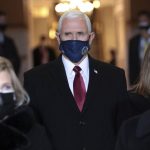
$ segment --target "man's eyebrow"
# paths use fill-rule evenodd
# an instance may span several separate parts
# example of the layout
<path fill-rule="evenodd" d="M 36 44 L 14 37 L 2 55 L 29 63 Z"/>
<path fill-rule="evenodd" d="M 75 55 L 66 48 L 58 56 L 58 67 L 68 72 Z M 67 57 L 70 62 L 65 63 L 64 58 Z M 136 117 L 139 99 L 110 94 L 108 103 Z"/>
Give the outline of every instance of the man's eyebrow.
<path fill-rule="evenodd" d="M 64 32 L 64 34 L 72 34 L 72 32 Z"/>
<path fill-rule="evenodd" d="M 84 34 L 86 32 L 80 31 L 76 32 L 79 33 L 83 33 Z"/>

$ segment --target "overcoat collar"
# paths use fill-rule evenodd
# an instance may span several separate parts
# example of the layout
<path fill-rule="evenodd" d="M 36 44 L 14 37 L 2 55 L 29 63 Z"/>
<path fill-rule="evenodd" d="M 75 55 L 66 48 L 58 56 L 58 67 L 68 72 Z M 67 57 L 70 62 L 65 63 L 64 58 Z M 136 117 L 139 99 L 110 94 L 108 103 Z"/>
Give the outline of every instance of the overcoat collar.
<path fill-rule="evenodd" d="M 145 114 L 140 115 L 137 127 L 136 132 L 136 136 L 140 138 L 141 138 L 147 135 L 150 135 L 150 110 L 149 110 L 144 113 Z"/>

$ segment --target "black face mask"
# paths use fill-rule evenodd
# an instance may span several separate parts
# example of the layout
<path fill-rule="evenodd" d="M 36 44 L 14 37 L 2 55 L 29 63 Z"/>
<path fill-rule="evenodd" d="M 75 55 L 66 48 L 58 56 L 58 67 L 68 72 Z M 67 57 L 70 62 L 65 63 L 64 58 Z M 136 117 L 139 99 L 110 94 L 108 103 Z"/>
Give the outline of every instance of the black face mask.
<path fill-rule="evenodd" d="M 14 110 L 15 106 L 14 93 L 10 92 L 12 93 L 0 93 L 0 120 L 2 120 L 5 116 L 10 115 L 13 110 Z"/>
<path fill-rule="evenodd" d="M 1 32 L 5 32 L 5 31 L 7 27 L 7 25 L 5 24 L 0 24 L 0 30 Z"/>
<path fill-rule="evenodd" d="M 140 22 L 138 26 L 140 30 L 144 30 L 147 31 L 149 29 L 150 25 L 148 22 Z"/>
<path fill-rule="evenodd" d="M 146 26 L 139 26 L 140 31 L 141 30 L 143 30 L 147 31 L 148 30 L 150 26 L 148 25 Z"/>

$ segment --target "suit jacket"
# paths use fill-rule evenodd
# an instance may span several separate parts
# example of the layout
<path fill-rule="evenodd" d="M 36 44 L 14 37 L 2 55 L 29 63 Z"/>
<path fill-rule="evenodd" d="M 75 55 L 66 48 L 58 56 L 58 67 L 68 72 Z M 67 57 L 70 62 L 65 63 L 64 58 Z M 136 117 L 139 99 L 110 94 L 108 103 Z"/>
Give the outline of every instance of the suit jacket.
<path fill-rule="evenodd" d="M 13 66 L 16 73 L 18 74 L 20 69 L 20 62 L 21 64 L 20 60 L 16 46 L 14 42 L 10 37 L 4 36 L 4 43 L 0 43 L 0 56 L 6 57 L 6 58 L 10 60 Z"/>
<path fill-rule="evenodd" d="M 139 55 L 140 49 L 139 51 L 140 47 L 140 43 L 141 37 L 140 35 L 137 35 L 133 37 L 129 42 L 129 49 L 128 56 L 129 60 L 128 58 L 129 61 L 128 66 L 129 64 L 128 68 L 129 66 L 129 78 L 130 84 L 134 84 L 137 80 L 139 75 L 140 69 L 140 53 Z"/>
<path fill-rule="evenodd" d="M 123 114 L 127 100 L 125 100 L 127 95 L 126 88 L 126 83 L 124 73 L 124 71 L 111 65 L 89 58 L 89 70 L 90 68 L 89 83 L 85 103 L 82 110 L 84 111 L 80 112 L 76 104 L 73 96 L 70 90 L 61 57 L 45 65 L 36 68 L 25 73 L 25 78 L 24 83 L 25 87 L 29 94 L 31 98 L 31 104 L 36 113 L 39 120 L 46 127 L 52 147 L 52 150 L 105 150 L 113 150 L 114 148 L 116 138 L 116 134 L 118 127 L 117 125 L 127 116 Z"/>
<path fill-rule="evenodd" d="M 141 115 L 135 117 L 125 122 L 124 123 L 119 133 L 117 142 L 116 146 L 116 150 L 149 150 L 150 148 L 150 110 L 148 110 L 148 111 Z"/>

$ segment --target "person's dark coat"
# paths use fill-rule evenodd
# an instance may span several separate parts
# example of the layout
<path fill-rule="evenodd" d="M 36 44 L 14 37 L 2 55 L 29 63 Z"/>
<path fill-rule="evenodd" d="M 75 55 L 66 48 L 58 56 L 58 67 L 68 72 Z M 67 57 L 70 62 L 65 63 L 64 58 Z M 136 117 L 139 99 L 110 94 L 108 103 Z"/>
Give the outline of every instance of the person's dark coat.
<path fill-rule="evenodd" d="M 43 58 L 41 51 L 42 47 L 39 46 L 37 47 L 33 50 L 33 65 L 36 66 L 43 64 L 42 63 L 42 56 Z M 56 58 L 55 53 L 53 48 L 48 46 L 45 46 L 45 48 L 43 48 L 47 51 L 48 55 L 48 61 L 51 61 L 55 59 Z"/>
<path fill-rule="evenodd" d="M 129 80 L 131 85 L 135 83 L 138 79 L 140 71 L 141 62 L 140 57 L 140 44 L 141 36 L 139 35 L 134 36 L 131 40 L 130 38 L 129 45 L 128 60 L 129 60 L 128 64 L 129 70 Z"/>
<path fill-rule="evenodd" d="M 131 117 L 134 116 L 141 114 L 146 111 L 150 109 L 150 97 L 144 97 L 143 95 L 139 95 L 138 93 L 131 91 L 128 92 L 129 96 L 130 108 L 130 115 Z M 128 111 L 129 113 L 129 110 Z"/>
<path fill-rule="evenodd" d="M 44 128 L 40 125 L 36 123 L 32 110 L 28 107 L 24 106 L 19 108 L 18 108 L 8 116 L 5 116 L 4 120 L 1 120 L 0 125 L 0 150 L 48 150 L 50 149 L 49 146 L 48 138 Z"/>
<path fill-rule="evenodd" d="M 149 150 L 150 148 L 150 110 L 149 110 L 140 115 L 135 117 L 124 122 L 119 133 L 117 142 L 116 146 L 116 150 Z"/>
<path fill-rule="evenodd" d="M 114 148 L 116 137 L 116 133 L 118 128 L 117 123 L 118 119 L 121 123 L 120 117 L 124 118 L 124 111 L 126 100 L 127 93 L 126 88 L 126 84 L 124 72 L 123 70 L 113 66 L 93 59 L 94 58 L 89 57 L 89 83 L 85 103 L 82 112 L 80 112 L 77 106 L 73 96 L 69 87 L 65 71 L 62 61 L 62 59 L 60 56 L 59 58 L 45 65 L 40 66 L 33 69 L 25 73 L 24 85 L 29 94 L 31 98 L 31 105 L 35 112 L 40 123 L 44 125 L 50 138 L 50 141 L 52 146 L 52 150 L 113 150 Z"/>
<path fill-rule="evenodd" d="M 4 42 L 2 43 L 0 43 L 0 56 L 2 56 L 10 60 L 13 66 L 16 73 L 17 74 L 18 74 L 20 69 L 21 63 L 18 52 L 16 46 L 14 42 L 10 37 L 4 36 Z"/>

